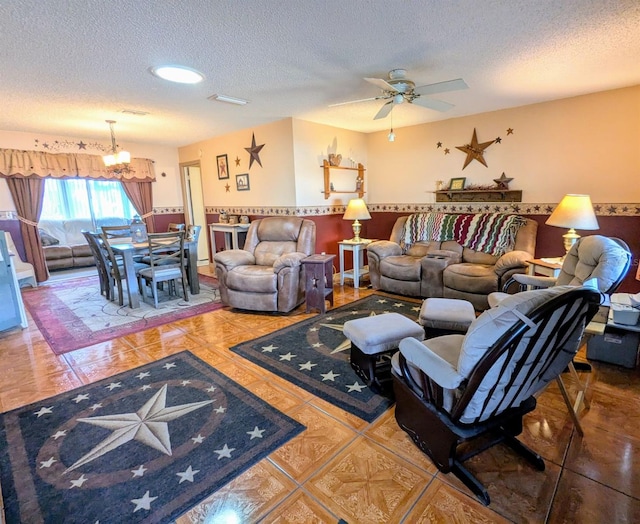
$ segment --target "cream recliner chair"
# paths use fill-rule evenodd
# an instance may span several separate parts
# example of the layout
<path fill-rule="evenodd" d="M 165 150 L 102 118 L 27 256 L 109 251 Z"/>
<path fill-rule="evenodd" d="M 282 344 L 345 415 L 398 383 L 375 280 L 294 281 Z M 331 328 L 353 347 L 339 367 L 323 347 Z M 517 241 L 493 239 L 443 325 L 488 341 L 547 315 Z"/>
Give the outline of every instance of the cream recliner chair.
<path fill-rule="evenodd" d="M 312 220 L 295 217 L 268 217 L 253 221 L 248 229 L 244 249 L 227 250 L 214 254 L 214 260 L 222 302 L 226 305 L 247 310 L 289 312 L 305 300 L 305 286 L 301 261 L 315 252 L 316 226 Z"/>
<path fill-rule="evenodd" d="M 32 287 L 37 287 L 37 283 L 34 270 L 33 265 L 22 260 L 20 255 L 13 241 L 10 233 L 5 231 L 5 236 L 9 253 L 15 255 L 12 260 L 14 264 L 19 285 L 21 288 L 25 285 L 29 285 Z"/>

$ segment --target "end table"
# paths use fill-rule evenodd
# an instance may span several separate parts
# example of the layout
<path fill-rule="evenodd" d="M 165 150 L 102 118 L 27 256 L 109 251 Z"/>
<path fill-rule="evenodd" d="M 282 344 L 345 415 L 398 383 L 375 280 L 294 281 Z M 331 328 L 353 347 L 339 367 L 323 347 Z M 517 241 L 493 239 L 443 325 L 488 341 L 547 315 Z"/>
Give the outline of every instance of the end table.
<path fill-rule="evenodd" d="M 333 261 L 336 255 L 316 254 L 303 259 L 302 262 L 304 273 L 306 296 L 306 312 L 316 309 L 323 315 L 326 311 L 325 301 L 328 300 L 333 308 Z"/>

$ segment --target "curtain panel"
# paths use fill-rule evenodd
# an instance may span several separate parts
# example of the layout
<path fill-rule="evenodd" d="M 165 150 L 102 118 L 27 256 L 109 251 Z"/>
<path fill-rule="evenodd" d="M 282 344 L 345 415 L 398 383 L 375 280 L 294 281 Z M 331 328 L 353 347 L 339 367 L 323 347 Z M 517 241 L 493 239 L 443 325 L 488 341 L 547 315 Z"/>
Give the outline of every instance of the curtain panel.
<path fill-rule="evenodd" d="M 9 178 L 15 177 L 24 178 L 77 178 L 85 178 L 109 180 L 134 181 L 155 181 L 155 173 L 152 159 L 131 158 L 130 172 L 118 174 L 108 172 L 101 155 L 96 155 L 69 153 L 51 153 L 40 151 L 21 150 L 0 148 L 0 177 Z"/>

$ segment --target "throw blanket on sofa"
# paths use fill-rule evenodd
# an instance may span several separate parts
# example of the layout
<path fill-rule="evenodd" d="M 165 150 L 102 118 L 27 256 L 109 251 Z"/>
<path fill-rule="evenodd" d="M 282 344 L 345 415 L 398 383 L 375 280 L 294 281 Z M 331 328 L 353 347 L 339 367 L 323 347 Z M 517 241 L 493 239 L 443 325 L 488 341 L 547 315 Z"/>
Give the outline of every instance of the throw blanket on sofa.
<path fill-rule="evenodd" d="M 464 247 L 496 256 L 500 256 L 513 249 L 516 234 L 519 228 L 525 224 L 525 219 L 517 215 L 509 215 L 498 213 L 459 214 L 435 213 L 420 213 L 410 215 L 407 220 L 402 233 L 401 244 L 404 251 L 414 243 L 422 241 L 440 241 L 455 240 Z"/>

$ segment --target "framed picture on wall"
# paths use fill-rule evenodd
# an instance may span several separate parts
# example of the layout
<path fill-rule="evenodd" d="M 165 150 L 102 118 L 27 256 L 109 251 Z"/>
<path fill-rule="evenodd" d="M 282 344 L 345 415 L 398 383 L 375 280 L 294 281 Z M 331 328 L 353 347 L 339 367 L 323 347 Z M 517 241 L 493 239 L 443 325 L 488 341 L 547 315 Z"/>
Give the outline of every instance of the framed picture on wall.
<path fill-rule="evenodd" d="M 218 177 L 220 180 L 229 178 L 228 162 L 227 155 L 226 154 L 222 155 L 219 155 L 216 157 Z"/>
<path fill-rule="evenodd" d="M 464 189 L 466 178 L 462 177 L 463 178 L 451 178 L 449 186 L 449 190 L 455 191 Z"/>
<path fill-rule="evenodd" d="M 249 178 L 249 174 L 248 173 L 246 174 L 242 174 L 236 175 L 236 185 L 237 191 L 248 191 L 250 188 Z"/>

